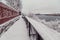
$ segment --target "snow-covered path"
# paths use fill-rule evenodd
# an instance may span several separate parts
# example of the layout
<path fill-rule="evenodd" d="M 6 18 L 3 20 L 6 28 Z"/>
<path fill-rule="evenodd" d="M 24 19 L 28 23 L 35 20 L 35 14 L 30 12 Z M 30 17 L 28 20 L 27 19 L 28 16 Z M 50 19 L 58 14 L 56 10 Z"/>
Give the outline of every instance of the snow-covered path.
<path fill-rule="evenodd" d="M 21 18 L 20 17 L 20 21 L 19 19 L 13 26 L 12 25 L 10 29 L 8 29 L 8 31 L 2 35 L 2 38 L 1 36 L 0 40 L 29 40 L 28 34 L 24 20 Z"/>

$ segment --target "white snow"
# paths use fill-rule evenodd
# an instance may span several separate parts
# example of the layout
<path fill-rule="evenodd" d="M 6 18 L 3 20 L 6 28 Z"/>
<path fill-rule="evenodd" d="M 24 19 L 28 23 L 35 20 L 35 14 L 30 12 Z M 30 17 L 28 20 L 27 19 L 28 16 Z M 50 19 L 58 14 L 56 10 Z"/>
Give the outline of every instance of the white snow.
<path fill-rule="evenodd" d="M 60 33 L 58 33 L 58 32 L 54 30 L 49 28 L 50 27 L 46 27 L 46 25 L 42 24 L 42 23 L 35 20 L 26 16 L 26 17 L 36 30 L 43 38 L 45 40 L 60 40 Z"/>
<path fill-rule="evenodd" d="M 1 36 L 0 39 L 1 40 L 29 40 L 27 29 L 24 21 L 21 17 L 20 20 L 18 20 L 13 26 L 12 25 L 10 29 L 8 29 L 8 31 Z"/>

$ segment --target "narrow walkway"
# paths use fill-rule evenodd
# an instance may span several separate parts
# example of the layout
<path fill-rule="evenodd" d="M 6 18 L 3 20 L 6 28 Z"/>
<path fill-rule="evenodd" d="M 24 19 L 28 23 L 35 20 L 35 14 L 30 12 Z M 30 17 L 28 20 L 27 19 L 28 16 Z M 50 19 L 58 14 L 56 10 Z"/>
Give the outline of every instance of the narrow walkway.
<path fill-rule="evenodd" d="M 12 25 L 10 29 L 8 29 L 8 31 L 2 35 L 2 38 L 1 36 L 0 40 L 29 40 L 28 34 L 24 20 L 21 18 L 20 17 L 20 21 L 19 19 L 13 26 Z"/>

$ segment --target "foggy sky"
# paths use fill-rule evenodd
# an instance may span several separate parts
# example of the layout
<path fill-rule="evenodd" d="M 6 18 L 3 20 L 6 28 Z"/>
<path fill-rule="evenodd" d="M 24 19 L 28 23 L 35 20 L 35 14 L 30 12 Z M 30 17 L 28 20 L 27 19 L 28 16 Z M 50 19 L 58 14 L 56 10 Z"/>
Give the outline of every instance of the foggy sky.
<path fill-rule="evenodd" d="M 22 5 L 23 7 L 22 12 L 27 14 L 31 12 L 34 13 L 51 13 L 60 12 L 60 0 L 22 0 Z"/>

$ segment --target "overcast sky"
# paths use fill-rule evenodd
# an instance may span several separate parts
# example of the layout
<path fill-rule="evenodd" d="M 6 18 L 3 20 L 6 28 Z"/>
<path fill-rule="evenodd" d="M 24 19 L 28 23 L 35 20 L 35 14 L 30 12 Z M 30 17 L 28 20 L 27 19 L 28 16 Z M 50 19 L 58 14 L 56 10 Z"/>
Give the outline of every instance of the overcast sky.
<path fill-rule="evenodd" d="M 51 13 L 54 12 L 52 13 L 56 12 L 60 12 L 60 0 L 22 0 L 23 7 L 22 12 L 25 13 L 33 12 L 34 13 Z"/>

